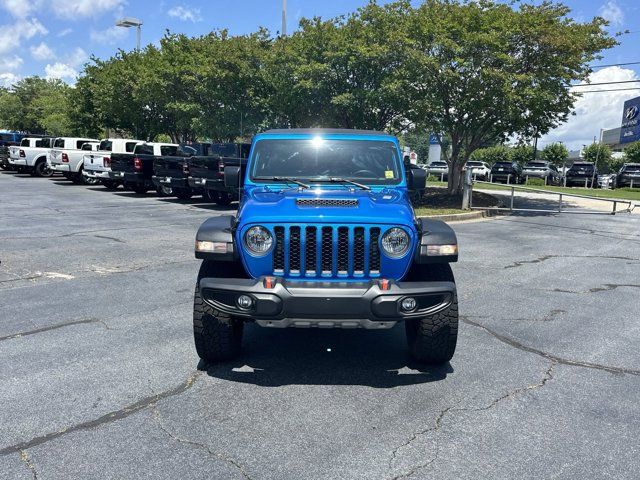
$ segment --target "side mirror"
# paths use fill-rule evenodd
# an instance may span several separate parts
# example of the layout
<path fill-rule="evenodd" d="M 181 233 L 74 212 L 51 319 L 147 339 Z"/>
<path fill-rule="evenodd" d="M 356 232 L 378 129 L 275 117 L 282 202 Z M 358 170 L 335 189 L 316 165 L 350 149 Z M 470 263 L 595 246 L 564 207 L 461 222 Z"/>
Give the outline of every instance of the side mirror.
<path fill-rule="evenodd" d="M 241 168 L 236 166 L 225 166 L 224 171 L 224 181 L 225 187 L 232 188 L 236 189 L 240 187 L 242 183 L 241 176 Z"/>
<path fill-rule="evenodd" d="M 409 190 L 422 190 L 426 188 L 427 174 L 426 170 L 419 168 L 414 168 L 408 167 L 406 170 L 407 186 Z"/>

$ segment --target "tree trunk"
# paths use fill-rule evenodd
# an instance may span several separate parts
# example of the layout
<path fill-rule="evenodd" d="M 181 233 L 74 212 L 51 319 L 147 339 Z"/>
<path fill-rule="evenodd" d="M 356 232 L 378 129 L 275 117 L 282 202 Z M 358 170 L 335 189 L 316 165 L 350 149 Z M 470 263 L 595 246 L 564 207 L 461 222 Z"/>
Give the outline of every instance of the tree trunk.
<path fill-rule="evenodd" d="M 458 158 L 452 158 L 449 166 L 448 185 L 448 193 L 451 195 L 460 194 L 462 191 L 462 180 L 463 182 L 462 168 L 464 164 L 464 159 Z"/>

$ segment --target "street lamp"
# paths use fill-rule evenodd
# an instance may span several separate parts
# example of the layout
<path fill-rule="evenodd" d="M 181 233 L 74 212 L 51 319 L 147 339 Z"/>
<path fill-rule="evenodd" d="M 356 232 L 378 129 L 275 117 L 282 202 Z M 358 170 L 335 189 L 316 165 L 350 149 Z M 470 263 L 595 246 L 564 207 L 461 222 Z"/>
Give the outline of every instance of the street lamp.
<path fill-rule="evenodd" d="M 286 29 L 286 0 L 282 0 L 282 18 L 281 20 L 282 22 L 281 30 L 281 34 L 284 38 L 287 34 Z"/>
<path fill-rule="evenodd" d="M 128 28 L 133 27 L 137 27 L 137 50 L 140 51 L 141 29 L 142 21 L 136 18 L 130 17 L 124 17 L 115 23 L 116 26 Z"/>

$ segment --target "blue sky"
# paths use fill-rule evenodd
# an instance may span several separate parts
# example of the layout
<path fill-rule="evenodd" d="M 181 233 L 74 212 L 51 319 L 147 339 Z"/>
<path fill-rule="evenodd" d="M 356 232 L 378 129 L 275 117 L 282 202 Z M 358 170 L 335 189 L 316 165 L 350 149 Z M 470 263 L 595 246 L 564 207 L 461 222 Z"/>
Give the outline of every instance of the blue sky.
<path fill-rule="evenodd" d="M 56 77 L 72 83 L 83 64 L 92 54 L 104 58 L 111 56 L 120 48 L 127 50 L 135 47 L 135 31 L 114 26 L 115 20 L 123 15 L 141 18 L 144 23 L 142 30 L 142 44 L 157 42 L 163 35 L 166 29 L 190 35 L 200 35 L 215 29 L 227 28 L 233 34 L 250 33 L 262 25 L 274 33 L 280 29 L 281 0 L 243 0 L 237 1 L 203 0 L 0 0 L 0 64 L 0 85 L 9 85 L 20 78 L 35 74 L 48 77 Z M 600 64 L 640 61 L 640 1 L 634 0 L 566 0 L 566 4 L 572 8 L 574 18 L 583 21 L 599 14 L 610 20 L 612 32 L 628 29 L 633 32 L 621 38 L 621 45 L 607 52 Z M 618 125 L 623 99 L 640 95 L 638 91 L 586 94 L 576 107 L 578 114 L 559 133 L 562 138 L 550 135 L 542 141 L 562 140 L 573 146 L 598 134 L 600 126 L 606 128 Z M 297 28 L 300 17 L 320 16 L 325 18 L 348 13 L 365 4 L 367 0 L 325 0 L 321 1 L 287 0 L 288 8 L 287 28 L 289 32 Z M 626 80 L 640 78 L 640 65 L 619 68 L 599 69 L 594 75 L 594 81 Z"/>

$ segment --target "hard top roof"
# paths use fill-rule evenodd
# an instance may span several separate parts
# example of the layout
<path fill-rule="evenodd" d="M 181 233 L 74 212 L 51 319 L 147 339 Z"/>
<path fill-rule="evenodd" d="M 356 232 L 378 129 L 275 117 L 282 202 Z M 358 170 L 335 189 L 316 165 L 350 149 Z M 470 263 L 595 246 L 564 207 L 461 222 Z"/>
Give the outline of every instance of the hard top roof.
<path fill-rule="evenodd" d="M 332 128 L 295 128 L 291 129 L 273 129 L 262 132 L 265 134 L 298 134 L 302 135 L 319 134 L 335 135 L 339 134 L 350 135 L 361 135 L 384 136 L 388 136 L 392 137 L 394 136 L 386 132 L 367 130 L 333 128 Z"/>

